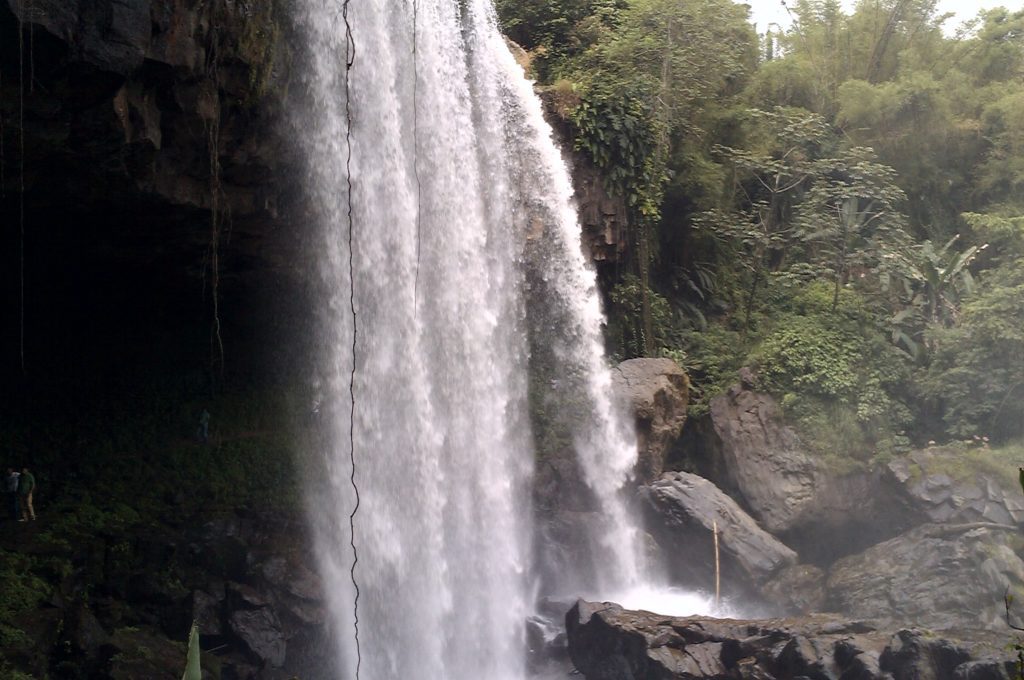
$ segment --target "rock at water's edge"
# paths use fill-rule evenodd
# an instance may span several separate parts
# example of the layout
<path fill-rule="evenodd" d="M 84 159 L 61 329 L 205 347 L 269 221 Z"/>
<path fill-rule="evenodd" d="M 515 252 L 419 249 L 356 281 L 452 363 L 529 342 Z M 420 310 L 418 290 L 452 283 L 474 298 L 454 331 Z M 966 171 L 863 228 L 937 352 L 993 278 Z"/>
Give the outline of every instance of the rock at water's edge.
<path fill-rule="evenodd" d="M 816 680 L 898 680 L 948 678 L 1006 680 L 1014 676 L 1014 664 L 1005 648 L 1005 637 L 981 632 L 973 634 L 968 642 L 938 638 L 920 630 L 884 631 L 869 623 L 845 621 L 832 615 L 758 621 L 722 620 L 700 617 L 677 618 L 622 609 L 618 604 L 579 601 L 566 616 L 570 656 L 576 667 L 589 680 L 691 680 L 695 678 L 769 680 L 789 680 L 801 677 Z"/>
<path fill-rule="evenodd" d="M 667 451 L 678 438 L 686 421 L 689 392 L 689 381 L 685 372 L 670 358 L 641 358 L 624 361 L 618 365 L 612 374 L 615 392 L 630 405 L 634 416 L 638 441 L 638 458 L 636 470 L 639 481 L 649 483 L 657 479 L 663 471 Z"/>
<path fill-rule="evenodd" d="M 721 572 L 727 591 L 731 588 L 746 592 L 751 584 L 762 584 L 782 568 L 797 562 L 796 553 L 766 532 L 729 497 L 707 480 L 688 472 L 665 473 L 657 482 L 639 491 L 649 530 L 667 555 L 672 576 L 686 586 L 713 589 L 714 569 L 713 527 L 717 522 L 721 557 Z"/>

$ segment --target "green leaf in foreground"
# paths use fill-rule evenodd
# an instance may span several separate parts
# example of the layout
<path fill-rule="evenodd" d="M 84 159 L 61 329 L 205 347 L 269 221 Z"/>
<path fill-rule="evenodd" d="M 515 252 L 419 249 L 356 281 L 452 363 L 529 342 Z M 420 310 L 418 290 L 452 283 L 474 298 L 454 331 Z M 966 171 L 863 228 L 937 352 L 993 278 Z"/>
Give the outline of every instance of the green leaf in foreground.
<path fill-rule="evenodd" d="M 182 680 L 201 680 L 202 676 L 200 662 L 200 651 L 197 626 L 194 621 L 189 636 L 188 651 L 186 665 Z"/>

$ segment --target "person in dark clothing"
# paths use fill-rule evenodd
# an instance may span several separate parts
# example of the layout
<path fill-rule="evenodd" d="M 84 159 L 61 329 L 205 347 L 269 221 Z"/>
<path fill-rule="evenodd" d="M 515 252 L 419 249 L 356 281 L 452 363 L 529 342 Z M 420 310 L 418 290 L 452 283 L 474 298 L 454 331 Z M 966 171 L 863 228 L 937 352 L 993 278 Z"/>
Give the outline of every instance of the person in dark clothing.
<path fill-rule="evenodd" d="M 18 520 L 20 516 L 20 508 L 18 491 L 20 474 L 12 468 L 8 468 L 4 481 L 4 490 L 6 497 L 9 512 L 12 520 Z"/>
<path fill-rule="evenodd" d="M 21 508 L 22 518 L 18 521 L 36 520 L 33 504 L 33 496 L 36 485 L 34 477 L 27 467 L 24 467 L 19 477 L 18 492 Z"/>

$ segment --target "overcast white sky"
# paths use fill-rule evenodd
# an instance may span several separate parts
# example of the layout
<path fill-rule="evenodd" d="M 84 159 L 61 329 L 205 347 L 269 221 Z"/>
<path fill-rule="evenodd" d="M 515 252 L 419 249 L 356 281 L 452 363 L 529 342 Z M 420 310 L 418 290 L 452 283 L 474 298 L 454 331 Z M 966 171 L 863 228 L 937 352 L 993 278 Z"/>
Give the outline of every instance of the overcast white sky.
<path fill-rule="evenodd" d="M 950 33 L 963 21 L 974 17 L 980 9 L 1002 6 L 1012 10 L 1019 10 L 1024 8 L 1024 0 L 940 0 L 938 7 L 940 13 L 954 12 L 958 15 L 945 24 L 946 33 Z M 739 0 L 751 6 L 752 10 L 751 15 L 759 33 L 763 33 L 769 23 L 774 22 L 784 27 L 788 27 L 790 23 L 789 17 L 780 0 Z M 848 10 L 855 4 L 853 0 L 843 0 L 843 4 Z"/>

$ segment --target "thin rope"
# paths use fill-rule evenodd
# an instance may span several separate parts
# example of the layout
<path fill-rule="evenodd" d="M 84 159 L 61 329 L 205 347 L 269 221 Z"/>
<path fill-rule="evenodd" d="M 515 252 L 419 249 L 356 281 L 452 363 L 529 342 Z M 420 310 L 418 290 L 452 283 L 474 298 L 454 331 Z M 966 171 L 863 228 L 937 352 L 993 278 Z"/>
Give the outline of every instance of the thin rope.
<path fill-rule="evenodd" d="M 352 337 L 351 356 L 352 362 L 349 380 L 350 406 L 349 421 L 349 437 L 351 470 L 350 483 L 354 492 L 355 502 L 349 517 L 350 533 L 350 544 L 353 560 L 350 570 L 350 576 L 354 589 L 353 607 L 356 660 L 355 680 L 359 680 L 362 660 L 359 632 L 359 607 L 360 591 L 356 574 L 356 570 L 359 559 L 355 535 L 355 521 L 361 501 L 356 475 L 355 435 L 355 392 L 358 331 L 355 299 L 354 250 L 353 184 L 351 167 L 352 155 L 352 118 L 350 80 L 350 72 L 354 64 L 356 48 L 348 13 L 350 0 L 344 0 L 342 13 L 345 29 L 346 53 L 346 64 L 344 84 L 346 119 L 346 160 L 348 247 L 348 263 L 350 288 L 349 305 L 352 318 Z"/>
<path fill-rule="evenodd" d="M 34 83 L 35 79 L 34 62 L 34 8 L 32 0 L 29 0 L 28 4 L 27 13 L 29 32 L 29 92 L 34 94 Z"/>

